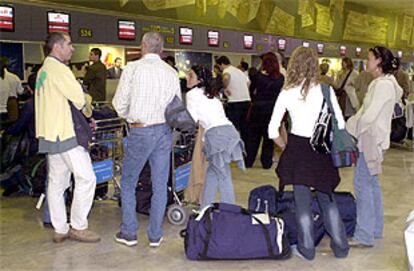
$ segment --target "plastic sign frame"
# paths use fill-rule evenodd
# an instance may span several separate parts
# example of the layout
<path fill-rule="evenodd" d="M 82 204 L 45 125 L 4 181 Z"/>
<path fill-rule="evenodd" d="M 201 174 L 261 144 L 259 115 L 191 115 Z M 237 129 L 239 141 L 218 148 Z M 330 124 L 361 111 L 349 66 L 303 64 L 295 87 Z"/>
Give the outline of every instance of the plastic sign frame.
<path fill-rule="evenodd" d="M 340 56 L 345 56 L 346 55 L 346 51 L 347 49 L 345 45 L 341 45 L 340 44 L 339 49 Z"/>
<path fill-rule="evenodd" d="M 254 36 L 250 34 L 244 34 L 243 37 L 243 41 L 244 49 L 249 49 L 249 50 L 254 48 Z"/>
<path fill-rule="evenodd" d="M 220 43 L 220 32 L 218 31 L 208 30 L 207 33 L 207 40 L 208 46 L 213 47 L 218 47 Z"/>
<path fill-rule="evenodd" d="M 324 47 L 325 47 L 324 43 L 318 43 L 317 46 L 317 50 L 318 54 L 323 54 L 324 52 Z"/>
<path fill-rule="evenodd" d="M 0 7 L 0 31 L 5 32 L 14 32 L 15 30 L 15 10 L 13 6 L 1 4 Z"/>
<path fill-rule="evenodd" d="M 194 37 L 193 33 L 193 28 L 187 27 L 179 27 L 179 43 L 183 45 L 192 45 L 193 43 L 193 37 Z"/>
<path fill-rule="evenodd" d="M 278 50 L 284 51 L 286 48 L 287 43 L 286 39 L 282 38 L 278 39 Z"/>
<path fill-rule="evenodd" d="M 71 32 L 71 17 L 70 13 L 57 11 L 47 11 L 47 33 L 57 32 L 57 31 L 69 33 Z"/>
<path fill-rule="evenodd" d="M 122 19 L 118 19 L 117 25 L 118 27 L 118 39 L 123 40 L 128 40 L 132 41 L 136 40 L 136 25 L 135 21 Z"/>

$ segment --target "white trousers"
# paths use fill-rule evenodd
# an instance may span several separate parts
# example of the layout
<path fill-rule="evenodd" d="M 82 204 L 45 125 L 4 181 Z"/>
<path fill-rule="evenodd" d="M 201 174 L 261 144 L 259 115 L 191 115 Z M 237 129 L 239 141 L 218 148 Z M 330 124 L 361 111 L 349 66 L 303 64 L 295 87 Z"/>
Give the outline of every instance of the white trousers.
<path fill-rule="evenodd" d="M 414 271 L 414 210 L 412 210 L 408 218 L 407 219 L 407 226 L 404 233 L 408 259 L 409 267 L 409 271 Z"/>
<path fill-rule="evenodd" d="M 88 225 L 87 217 L 92 205 L 96 184 L 96 177 L 94 173 L 91 160 L 89 154 L 85 148 L 78 146 L 65 152 L 57 154 L 50 154 L 47 156 L 48 160 L 48 187 L 47 194 L 52 224 L 56 233 L 65 234 L 69 231 L 69 225 L 67 222 L 67 216 L 64 195 L 65 190 L 70 186 L 70 181 L 71 173 L 73 173 L 75 181 L 75 186 L 72 203 L 71 210 L 70 224 L 74 229 L 79 230 L 87 229 Z"/>

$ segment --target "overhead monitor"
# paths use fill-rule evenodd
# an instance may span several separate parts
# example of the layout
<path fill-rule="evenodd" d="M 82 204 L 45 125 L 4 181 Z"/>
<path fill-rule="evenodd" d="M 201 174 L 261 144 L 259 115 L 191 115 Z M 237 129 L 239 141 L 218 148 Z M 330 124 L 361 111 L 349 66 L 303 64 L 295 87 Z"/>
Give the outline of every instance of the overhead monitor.
<path fill-rule="evenodd" d="M 193 41 L 193 30 L 192 28 L 184 27 L 180 27 L 179 32 L 179 43 L 182 44 L 188 45 L 192 45 Z"/>
<path fill-rule="evenodd" d="M 253 35 L 246 35 L 245 33 L 244 37 L 243 42 L 244 40 L 244 48 L 247 49 L 252 49 L 254 44 L 254 39 Z"/>
<path fill-rule="evenodd" d="M 318 54 L 323 54 L 324 50 L 324 44 L 322 43 L 318 43 L 317 46 L 317 50 Z"/>
<path fill-rule="evenodd" d="M 279 39 L 278 42 L 278 49 L 284 51 L 286 48 L 286 40 L 284 39 Z"/>
<path fill-rule="evenodd" d="M 345 56 L 346 54 L 346 46 L 342 45 L 339 47 L 340 53 L 341 56 Z"/>
<path fill-rule="evenodd" d="M 356 47 L 355 52 L 356 56 L 360 57 L 359 56 L 361 55 L 362 49 L 361 47 Z"/>
<path fill-rule="evenodd" d="M 217 31 L 208 31 L 208 38 L 207 36 L 208 40 L 208 46 L 219 46 L 219 32 Z"/>
<path fill-rule="evenodd" d="M 136 30 L 135 21 L 125 20 L 118 20 L 118 38 L 122 40 L 135 40 L 136 38 Z"/>
<path fill-rule="evenodd" d="M 14 9 L 12 6 L 2 5 L 0 5 L 0 31 L 4 31 L 13 32 L 15 27 Z"/>
<path fill-rule="evenodd" d="M 62 12 L 49 11 L 48 13 L 47 11 L 47 21 L 48 33 L 56 32 L 56 31 L 69 33 L 70 31 L 70 14 Z"/>

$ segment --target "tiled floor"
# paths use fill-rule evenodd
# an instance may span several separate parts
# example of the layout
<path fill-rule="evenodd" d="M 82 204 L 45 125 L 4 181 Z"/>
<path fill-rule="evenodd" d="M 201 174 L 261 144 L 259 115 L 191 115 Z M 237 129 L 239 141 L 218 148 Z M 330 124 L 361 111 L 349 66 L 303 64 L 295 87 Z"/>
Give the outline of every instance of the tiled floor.
<path fill-rule="evenodd" d="M 51 240 L 53 232 L 42 227 L 41 212 L 35 209 L 36 199 L 27 197 L 1 198 L 0 219 L 0 270 L 7 270 L 188 270 L 293 270 L 333 270 L 337 271 L 346 270 L 407 270 L 407 263 L 403 235 L 406 217 L 410 210 L 414 208 L 414 153 L 403 150 L 391 149 L 386 155 L 383 168 L 385 173 L 380 177 L 382 183 L 385 211 L 385 230 L 384 239 L 378 241 L 373 249 L 352 249 L 348 258 L 340 260 L 333 257 L 326 237 L 318 247 L 316 259 L 310 263 L 295 257 L 285 261 L 258 261 L 192 262 L 185 259 L 183 244 L 179 232 L 184 226 L 173 226 L 165 221 L 165 241 L 160 248 L 152 249 L 148 247 L 145 231 L 148 220 L 146 216 L 138 215 L 142 225 L 139 231 L 139 243 L 137 247 L 130 248 L 114 243 L 113 236 L 117 232 L 120 222 L 120 209 L 114 201 L 96 202 L 90 218 L 90 228 L 100 233 L 103 240 L 97 244 L 83 244 L 72 241 L 67 241 L 61 244 L 54 244 Z M 233 170 L 234 185 L 236 190 L 238 203 L 246 205 L 248 193 L 252 188 L 266 183 L 277 184 L 277 179 L 273 170 L 265 170 L 254 168 L 243 173 L 236 169 Z M 345 191 L 353 191 L 353 169 L 341 170 L 342 182 L 338 190 Z"/>

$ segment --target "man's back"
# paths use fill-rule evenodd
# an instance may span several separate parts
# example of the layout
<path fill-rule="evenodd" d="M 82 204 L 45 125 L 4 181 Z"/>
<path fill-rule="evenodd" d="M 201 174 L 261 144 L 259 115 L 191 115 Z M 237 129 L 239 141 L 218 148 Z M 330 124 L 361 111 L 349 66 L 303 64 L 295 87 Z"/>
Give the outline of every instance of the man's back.
<path fill-rule="evenodd" d="M 230 66 L 225 69 L 224 68 L 223 74 L 229 74 L 230 76 L 230 82 L 227 88 L 231 93 L 231 94 L 228 98 L 229 102 L 237 102 L 250 101 L 250 97 L 248 87 L 249 78 L 241 71 L 233 66 Z"/>
<path fill-rule="evenodd" d="M 164 112 L 166 107 L 175 95 L 181 96 L 179 81 L 177 72 L 167 64 L 156 54 L 147 54 L 140 60 L 128 63 L 123 71 L 113 102 L 115 108 L 120 116 L 125 118 L 132 123 L 138 122 L 148 125 L 161 123 L 165 122 Z"/>

